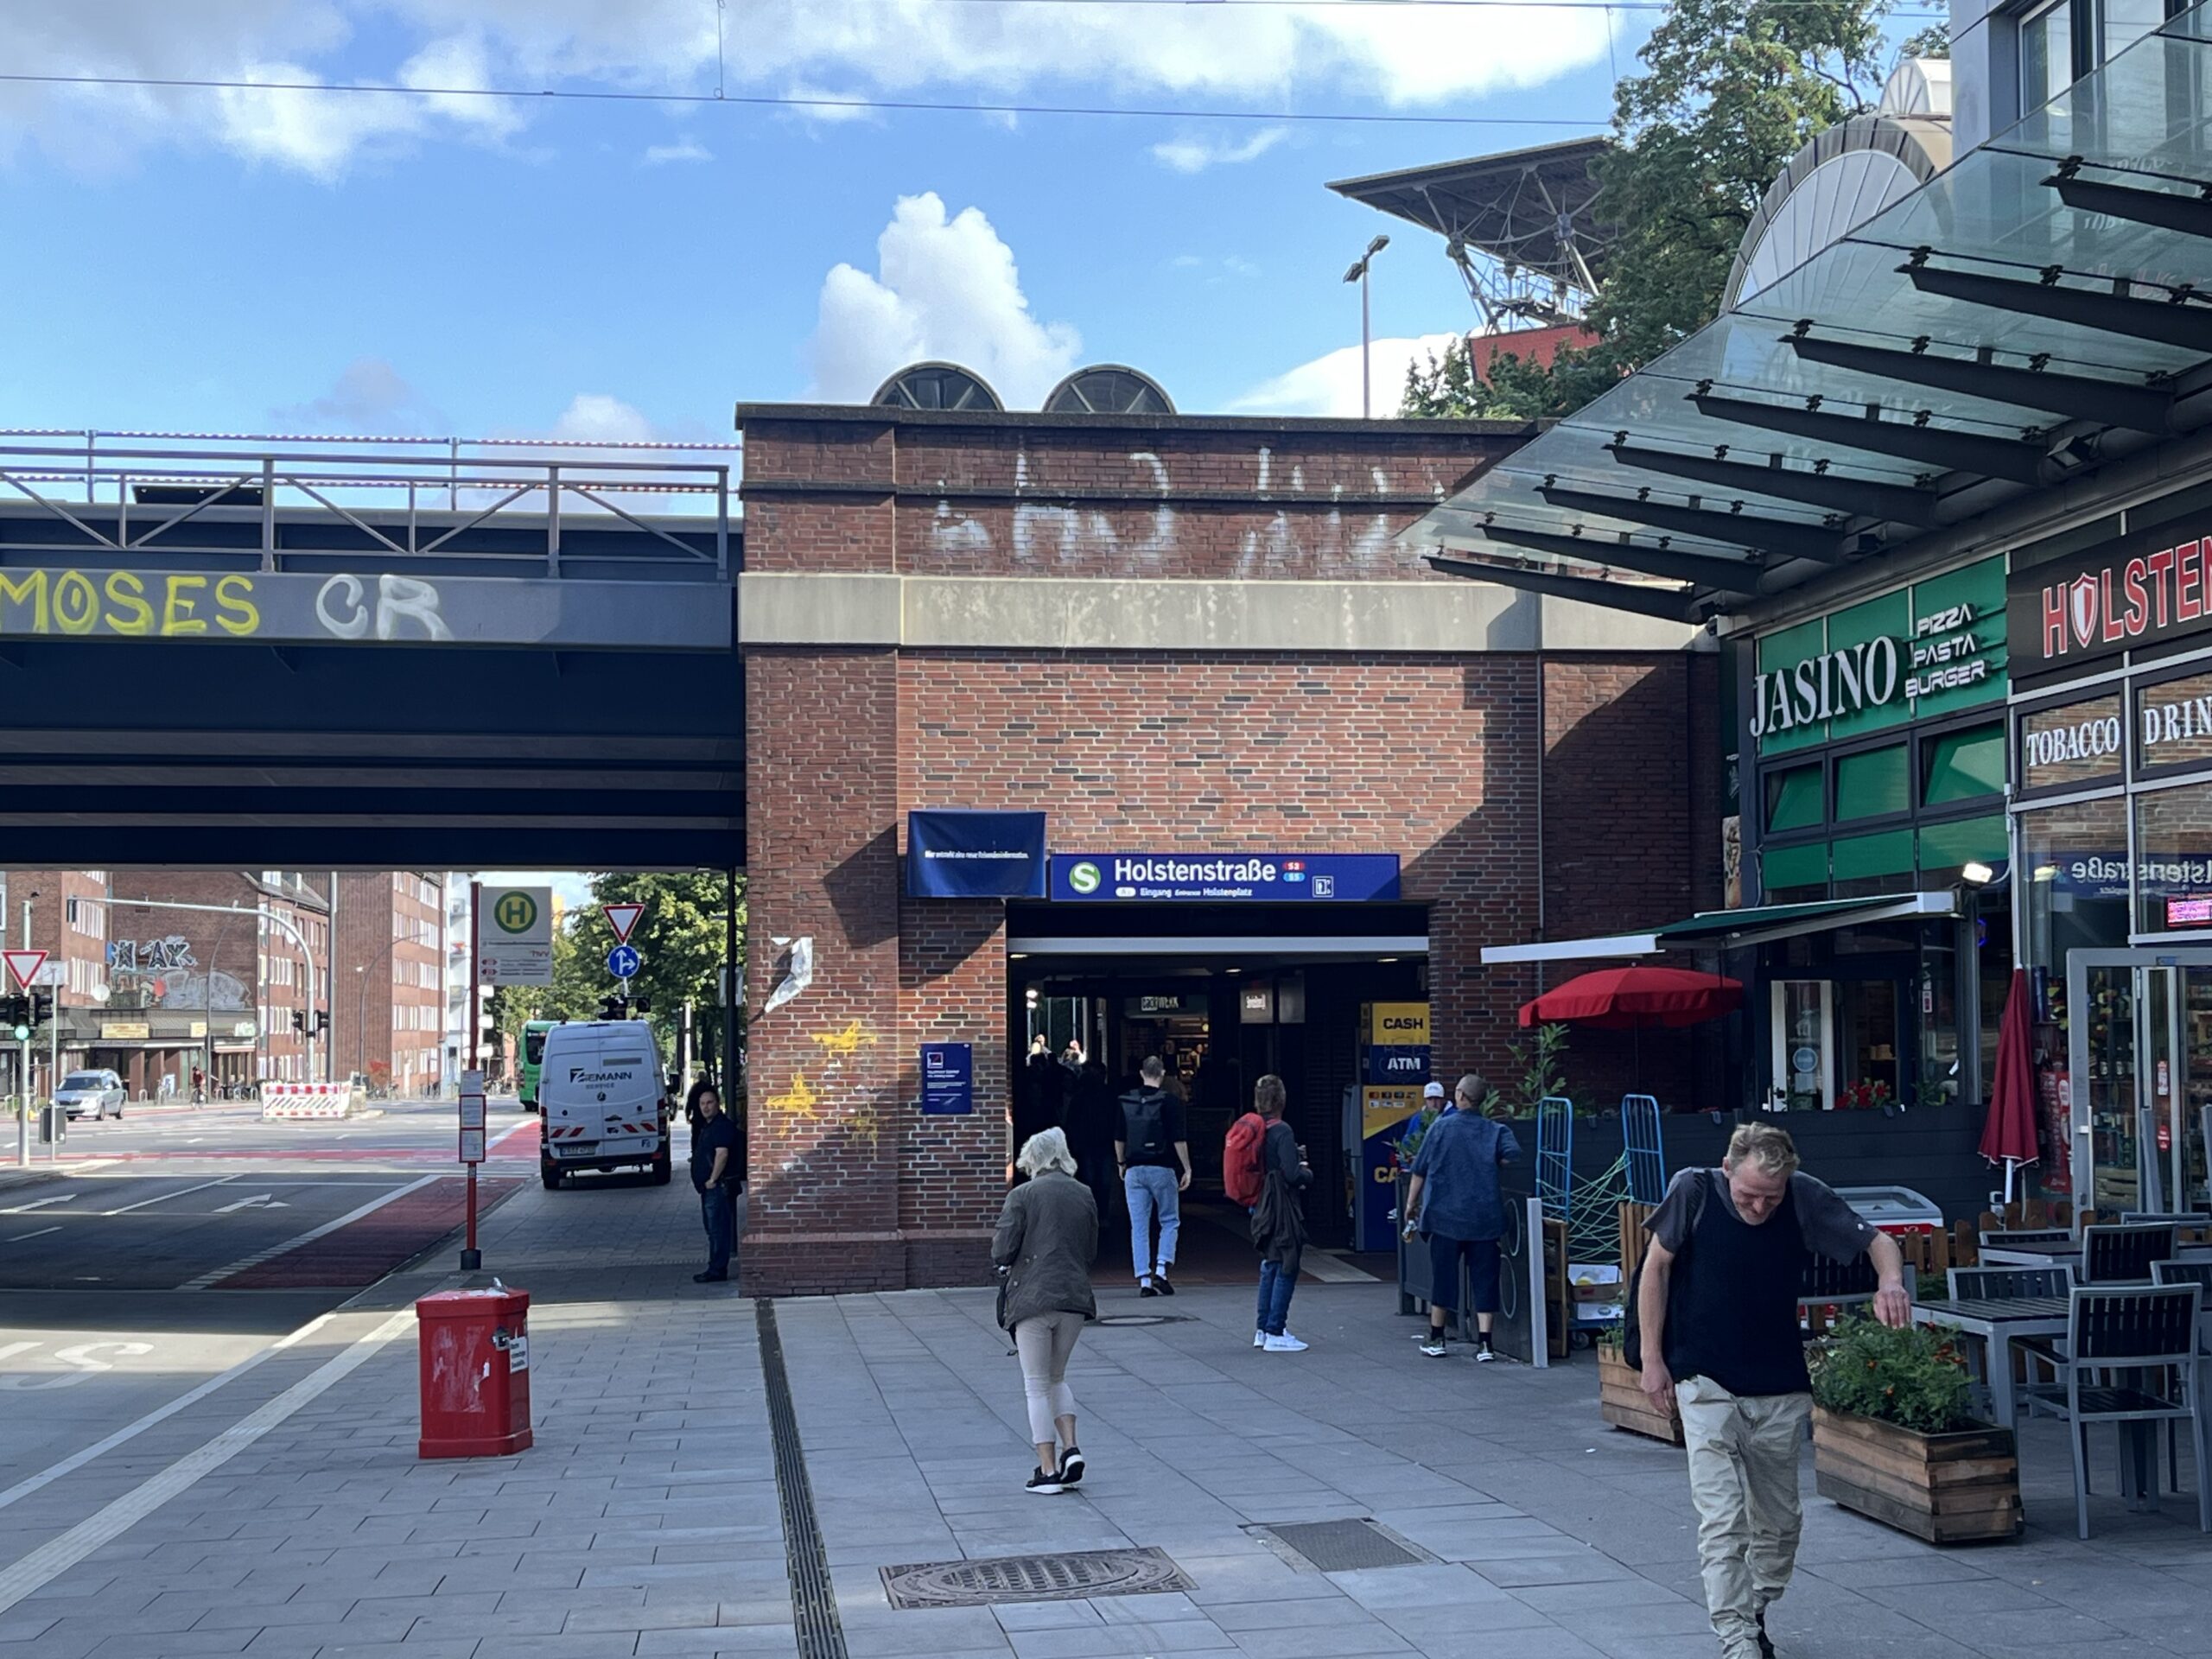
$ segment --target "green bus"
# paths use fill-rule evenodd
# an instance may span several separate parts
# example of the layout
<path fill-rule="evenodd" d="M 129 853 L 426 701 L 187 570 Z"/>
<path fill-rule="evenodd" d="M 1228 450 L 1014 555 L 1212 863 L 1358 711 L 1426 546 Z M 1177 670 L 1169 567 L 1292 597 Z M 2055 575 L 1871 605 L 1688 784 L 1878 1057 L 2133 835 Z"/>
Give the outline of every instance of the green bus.
<path fill-rule="evenodd" d="M 526 1110 L 537 1110 L 541 1070 L 547 1033 L 561 1022 L 551 1020 L 529 1020 L 523 1028 L 518 1090 L 520 1104 Z"/>

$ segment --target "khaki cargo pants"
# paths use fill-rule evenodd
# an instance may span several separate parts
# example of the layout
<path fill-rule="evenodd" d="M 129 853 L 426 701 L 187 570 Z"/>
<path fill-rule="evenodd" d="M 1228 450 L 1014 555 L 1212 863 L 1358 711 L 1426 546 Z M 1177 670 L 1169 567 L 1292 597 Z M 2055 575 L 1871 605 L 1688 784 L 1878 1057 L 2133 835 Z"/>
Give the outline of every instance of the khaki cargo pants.
<path fill-rule="evenodd" d="M 1802 1532 L 1798 1465 L 1812 1402 L 1808 1394 L 1738 1396 L 1707 1377 L 1678 1382 L 1675 1395 L 1684 1430 L 1692 1493 L 1699 1517 L 1699 1550 L 1708 1612 L 1725 1659 L 1759 1659 L 1758 1617 L 1788 1587 Z"/>

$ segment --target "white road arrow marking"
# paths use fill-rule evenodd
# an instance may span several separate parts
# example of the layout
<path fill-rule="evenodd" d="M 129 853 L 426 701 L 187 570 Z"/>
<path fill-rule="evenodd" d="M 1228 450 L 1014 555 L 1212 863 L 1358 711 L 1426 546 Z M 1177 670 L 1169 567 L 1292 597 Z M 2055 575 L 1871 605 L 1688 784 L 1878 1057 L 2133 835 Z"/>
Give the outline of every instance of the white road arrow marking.
<path fill-rule="evenodd" d="M 212 1213 L 219 1215 L 254 1207 L 275 1208 L 289 1207 L 283 1201 L 276 1200 L 270 1193 L 262 1193 L 241 1199 L 219 1208 Z"/>

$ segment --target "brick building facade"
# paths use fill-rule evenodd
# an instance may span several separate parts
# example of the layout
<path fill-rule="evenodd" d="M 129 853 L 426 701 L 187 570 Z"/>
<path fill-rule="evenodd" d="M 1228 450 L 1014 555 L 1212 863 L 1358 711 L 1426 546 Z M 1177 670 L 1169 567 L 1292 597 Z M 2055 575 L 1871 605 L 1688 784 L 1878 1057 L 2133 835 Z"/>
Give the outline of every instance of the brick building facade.
<path fill-rule="evenodd" d="M 1281 422 L 766 407 L 745 409 L 747 562 L 740 600 L 747 698 L 748 900 L 753 937 L 810 943 L 811 981 L 773 1014 L 764 1002 L 793 968 L 789 948 L 755 950 L 748 970 L 752 1202 L 743 1270 L 758 1292 L 826 1291 L 975 1281 L 1002 1189 L 1016 988 L 1006 903 L 903 897 L 899 859 L 906 812 L 931 807 L 1044 810 L 1054 848 L 1396 854 L 1404 902 L 1425 914 L 1436 1073 L 1503 1068 L 1516 1005 L 1540 988 L 1534 969 L 1482 969 L 1481 945 L 1531 938 L 1618 906 L 1677 914 L 1719 899 L 1718 739 L 1687 715 L 1713 699 L 1713 664 L 1683 630 L 1430 575 L 1392 538 L 1456 483 L 1524 441 L 1510 423 Z M 1350 1005 L 1386 970 L 1316 964 L 1292 1109 L 1308 1141 L 1337 1141 L 1336 1102 L 1351 1076 Z M 920 1116 L 918 1052 L 925 1040 L 975 1044 L 976 1114 Z M 1629 1046 L 1601 1037 L 1578 1040 L 1577 1082 L 1601 1096 L 1626 1084 Z M 1679 1077 L 1689 1051 L 1679 1042 L 1643 1054 L 1644 1071 Z"/>
<path fill-rule="evenodd" d="M 45 952 L 47 988 L 59 1011 L 59 1043 L 44 1033 L 32 1046 L 32 1094 L 49 1094 L 54 1085 L 55 1052 L 62 1073 L 91 1064 L 89 1050 L 99 1032 L 98 1018 L 108 995 L 106 872 L 79 870 L 15 870 L 0 878 L 0 926 L 6 949 L 27 948 Z M 12 979 L 3 988 L 9 995 L 16 994 Z"/>
<path fill-rule="evenodd" d="M 331 1009 L 335 1068 L 339 1077 L 359 1075 L 375 1086 L 408 1096 L 436 1093 L 442 1081 L 447 1021 L 444 880 L 438 872 L 342 873 L 338 878 L 336 961 Z"/>

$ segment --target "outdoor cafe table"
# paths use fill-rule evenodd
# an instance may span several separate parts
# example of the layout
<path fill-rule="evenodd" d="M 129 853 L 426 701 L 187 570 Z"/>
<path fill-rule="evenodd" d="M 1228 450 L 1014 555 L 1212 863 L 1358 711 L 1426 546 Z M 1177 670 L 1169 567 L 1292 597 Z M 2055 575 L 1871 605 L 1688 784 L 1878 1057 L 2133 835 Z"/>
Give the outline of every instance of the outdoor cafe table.
<path fill-rule="evenodd" d="M 1985 1368 L 1998 1426 L 2009 1428 L 2016 1423 L 2012 1342 L 2018 1338 L 2064 1336 L 2069 1329 L 2070 1302 L 2065 1296 L 1937 1300 L 1915 1303 L 1912 1314 L 1916 1324 L 1953 1326 L 1984 1340 L 1986 1349 Z"/>

